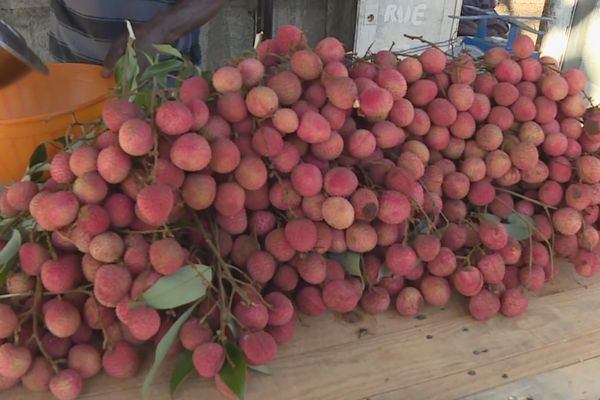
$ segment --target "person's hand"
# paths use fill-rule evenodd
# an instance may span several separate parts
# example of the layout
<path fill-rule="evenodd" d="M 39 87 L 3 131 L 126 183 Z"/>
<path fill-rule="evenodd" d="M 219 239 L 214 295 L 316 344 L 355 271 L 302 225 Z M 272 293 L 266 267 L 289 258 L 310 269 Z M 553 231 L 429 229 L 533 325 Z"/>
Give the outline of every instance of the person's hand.
<path fill-rule="evenodd" d="M 182 36 L 203 25 L 216 15 L 223 5 L 224 0 L 178 0 L 174 6 L 167 12 L 159 15 L 143 25 L 134 28 L 136 39 L 134 44 L 137 52 L 137 59 L 141 69 L 148 65 L 148 60 L 140 52 L 147 52 L 151 57 L 157 53 L 152 44 L 169 44 L 174 42 Z M 129 34 L 125 33 L 114 40 L 105 58 L 103 75 L 107 77 L 113 74 L 116 63 L 126 49 Z"/>
<path fill-rule="evenodd" d="M 155 44 L 164 44 L 169 43 L 168 31 L 161 20 L 153 20 L 133 29 L 136 39 L 134 44 L 137 54 L 137 60 L 142 70 L 147 66 L 148 61 L 142 53 L 143 51 L 152 57 L 156 53 L 156 49 L 152 46 Z M 121 56 L 125 53 L 129 36 L 128 33 L 124 33 L 115 39 L 105 57 L 104 62 L 103 76 L 108 77 L 113 74 L 117 62 Z"/>

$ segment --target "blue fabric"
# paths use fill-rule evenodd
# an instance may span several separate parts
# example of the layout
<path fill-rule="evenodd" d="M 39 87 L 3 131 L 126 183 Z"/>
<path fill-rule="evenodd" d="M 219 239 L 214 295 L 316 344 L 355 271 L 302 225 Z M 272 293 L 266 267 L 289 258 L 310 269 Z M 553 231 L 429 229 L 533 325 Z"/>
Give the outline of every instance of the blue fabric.
<path fill-rule="evenodd" d="M 461 13 L 462 16 L 476 16 L 491 12 L 497 14 L 495 10 L 498 4 L 498 0 L 463 0 L 463 3 Z M 488 22 L 488 36 L 505 37 L 509 30 L 509 25 L 504 21 L 497 19 L 490 19 Z M 476 21 L 468 20 L 461 20 L 459 24 L 458 34 L 461 36 L 475 36 L 478 28 Z M 472 7 L 476 7 L 476 9 L 470 8 Z"/>

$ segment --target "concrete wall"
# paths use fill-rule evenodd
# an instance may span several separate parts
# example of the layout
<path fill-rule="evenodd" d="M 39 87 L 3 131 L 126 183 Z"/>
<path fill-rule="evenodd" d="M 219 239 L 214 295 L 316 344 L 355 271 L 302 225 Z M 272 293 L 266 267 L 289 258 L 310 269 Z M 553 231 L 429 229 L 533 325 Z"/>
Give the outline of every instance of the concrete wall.
<path fill-rule="evenodd" d="M 334 35 L 341 39 L 350 50 L 353 42 L 357 0 L 275 0 L 274 27 L 287 23 L 296 24 L 305 30 L 313 44 L 327 35 Z M 220 65 L 223 61 L 237 56 L 240 52 L 253 46 L 254 36 L 255 13 L 258 1 L 254 0 L 227 0 L 224 9 L 202 29 L 201 40 L 205 65 L 210 68 Z M 0 16 L 17 29 L 26 39 L 32 48 L 47 62 L 51 60 L 48 50 L 48 33 L 50 22 L 49 0 L 0 0 Z"/>
<path fill-rule="evenodd" d="M 0 0 L 0 17 L 6 21 L 22 34 L 29 44 L 40 56 L 45 61 L 50 61 L 50 55 L 48 49 L 48 38 L 47 34 L 50 27 L 49 8 L 50 0 Z"/>

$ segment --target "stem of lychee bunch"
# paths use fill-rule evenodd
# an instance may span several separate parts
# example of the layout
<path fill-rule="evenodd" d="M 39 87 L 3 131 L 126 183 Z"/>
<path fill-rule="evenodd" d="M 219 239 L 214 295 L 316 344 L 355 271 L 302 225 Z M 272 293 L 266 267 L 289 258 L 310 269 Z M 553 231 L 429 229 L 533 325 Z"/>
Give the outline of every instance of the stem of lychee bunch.
<path fill-rule="evenodd" d="M 468 266 L 472 265 L 471 262 L 471 256 L 477 251 L 481 251 L 481 248 L 478 246 L 476 246 L 472 248 L 471 249 L 464 258 L 466 259 L 467 263 Z"/>
<path fill-rule="evenodd" d="M 212 313 L 214 311 L 218 304 L 218 302 L 215 302 L 213 305 L 205 315 L 201 317 L 198 323 L 200 325 L 204 324 L 208 318 Z"/>
<path fill-rule="evenodd" d="M 23 297 L 27 297 L 32 295 L 33 293 L 33 291 L 28 291 L 26 292 L 0 295 L 0 300 L 15 298 Z"/>
<path fill-rule="evenodd" d="M 450 222 L 449 220 L 445 215 L 441 209 L 440 211 L 440 215 L 444 220 L 446 223 L 447 226 Z"/>
<path fill-rule="evenodd" d="M 437 229 L 431 220 L 428 215 L 418 202 L 414 201 L 412 201 L 412 206 L 418 209 L 425 219 L 427 223 L 428 227 L 429 233 L 437 231 Z"/>
<path fill-rule="evenodd" d="M 550 260 L 552 264 L 551 269 L 551 276 L 555 275 L 554 274 L 554 259 L 553 250 L 555 247 L 555 236 L 557 235 L 552 234 L 551 237 L 551 242 L 547 240 L 545 240 L 546 243 L 548 247 L 548 249 L 550 256 Z M 551 222 L 552 220 L 551 214 L 550 214 L 549 210 L 545 207 L 544 206 L 544 210 L 548 218 L 548 221 Z"/>
<path fill-rule="evenodd" d="M 66 291 L 62 293 L 61 294 L 61 295 L 65 295 L 75 293 L 80 293 L 85 294 L 91 296 L 93 296 L 93 292 L 85 289 L 90 288 L 94 285 L 93 284 L 89 284 L 75 289 Z M 50 292 L 44 292 L 43 291 L 42 296 L 56 296 L 56 293 Z"/>
<path fill-rule="evenodd" d="M 156 230 L 148 230 L 144 231 L 132 230 L 120 230 L 117 232 L 124 234 L 140 234 L 144 235 L 149 234 L 156 234 L 166 232 L 168 232 L 172 234 L 174 232 L 181 231 L 187 229 L 186 227 L 169 227 L 165 224 L 165 228 Z"/>
<path fill-rule="evenodd" d="M 287 197 L 288 191 L 284 188 L 283 184 L 283 180 L 279 174 L 280 173 L 276 170 L 274 168 L 271 172 L 271 176 L 275 177 L 276 178 L 278 182 L 282 187 L 284 202 Z M 292 216 L 296 217 L 294 213 L 293 208 L 289 208 L 288 211 L 291 211 L 292 215 Z M 284 219 L 287 221 L 288 219 L 287 213 Z M 286 204 L 284 205 L 288 206 L 290 205 Z"/>
<path fill-rule="evenodd" d="M 517 217 L 521 219 L 528 227 L 531 233 L 532 232 L 529 236 L 530 248 L 530 253 L 529 270 L 531 274 L 533 259 L 533 235 L 536 233 L 541 233 L 534 224 L 531 224 L 529 220 L 522 217 L 520 213 L 518 213 L 513 207 L 513 211 Z M 552 270 L 554 267 L 553 249 L 554 247 L 554 235 L 552 244 L 545 236 L 543 240 L 548 248 L 550 259 L 552 263 Z M 549 211 L 544 207 L 550 221 L 551 219 Z"/>
<path fill-rule="evenodd" d="M 219 309 L 220 324 L 217 336 L 222 343 L 225 343 L 227 339 L 226 330 L 228 322 L 232 317 L 230 310 L 232 301 L 227 300 L 227 294 L 223 280 L 227 278 L 224 275 L 224 264 L 220 255 L 220 251 L 217 245 L 213 244 L 206 234 L 206 232 L 202 226 L 203 234 L 205 236 L 205 240 L 214 252 L 219 255 L 216 265 L 216 277 L 219 285 L 218 292 L 219 302 L 221 306 Z M 234 290 L 232 290 L 230 298 L 233 296 Z M 234 283 L 232 281 L 232 289 Z"/>
<path fill-rule="evenodd" d="M 594 103 L 594 100 L 584 89 L 583 93 L 585 98 L 586 98 L 590 105 L 592 109 L 597 109 L 600 105 Z"/>
<path fill-rule="evenodd" d="M 370 189 L 374 189 L 377 187 L 376 186 L 368 174 L 362 166 L 358 165 L 356 166 L 360 173 L 361 173 L 363 181 L 365 182 L 366 187 L 368 187 Z"/>
<path fill-rule="evenodd" d="M 528 201 L 539 206 L 550 209 L 556 209 L 556 207 L 554 207 L 531 198 L 513 191 L 503 188 L 501 188 L 497 187 L 496 190 L 507 193 L 520 198 Z"/>
<path fill-rule="evenodd" d="M 229 264 L 221 257 L 219 249 L 211 239 L 211 237 L 208 233 L 195 213 L 192 213 L 198 228 L 202 234 L 206 243 L 213 254 L 217 262 L 217 271 L 222 271 L 223 274 L 232 287 L 232 289 L 242 297 L 245 302 L 251 303 L 251 300 L 247 294 L 241 289 L 232 275 L 229 268 Z"/>
<path fill-rule="evenodd" d="M 430 41 L 423 38 L 423 36 L 416 36 L 405 34 L 404 35 L 405 37 L 412 40 L 417 40 L 428 45 L 441 51 L 450 58 L 455 59 L 453 58 L 457 58 L 452 54 L 445 52 L 436 44 Z"/>
<path fill-rule="evenodd" d="M 199 277 L 203 282 L 207 288 L 207 289 L 211 289 L 215 291 L 217 291 L 217 289 L 213 284 L 213 283 L 207 280 L 204 276 L 204 275 L 198 266 L 194 264 L 191 264 L 192 268 L 197 272 Z"/>
<path fill-rule="evenodd" d="M 46 359 L 51 365 L 56 374 L 59 370 L 56 361 L 52 359 L 46 351 L 39 337 L 38 332 L 38 310 L 42 296 L 43 289 L 40 277 L 36 277 L 34 300 L 31 310 L 33 319 L 32 324 L 32 335 L 30 340 L 34 340 L 40 352 Z"/>
<path fill-rule="evenodd" d="M 219 262 L 217 262 L 216 275 L 217 280 L 219 285 L 218 295 L 219 299 L 218 301 L 222 306 L 219 311 L 220 311 L 220 326 L 219 330 L 217 334 L 220 341 L 224 343 L 226 340 L 226 332 L 227 318 L 227 314 L 225 310 L 229 308 L 226 297 L 226 293 L 225 288 L 223 282 L 224 276 Z"/>
<path fill-rule="evenodd" d="M 48 248 L 48 252 L 49 252 L 51 257 L 53 260 L 57 260 L 58 257 L 51 240 L 50 235 L 46 232 L 44 232 L 45 240 L 46 238 L 46 243 Z"/>
<path fill-rule="evenodd" d="M 154 118 L 149 122 L 151 123 L 154 140 L 154 144 L 153 149 L 151 153 L 153 160 L 152 171 L 150 175 L 150 181 L 153 185 L 156 182 L 157 178 L 158 171 L 159 145 L 158 141 L 159 137 L 158 130 L 155 123 Z M 154 115 L 156 106 L 157 91 L 158 87 L 157 86 L 158 82 L 155 76 L 152 81 L 153 88 L 152 89 L 150 109 L 150 115 Z"/>
<path fill-rule="evenodd" d="M 402 240 L 402 245 L 405 246 L 407 245 L 409 236 L 409 232 L 410 222 L 408 221 L 406 221 L 405 225 L 403 241 Z"/>
<path fill-rule="evenodd" d="M 106 350 L 112 347 L 112 342 L 111 342 L 106 330 L 106 327 L 104 326 L 104 322 L 102 318 L 98 319 L 100 327 L 102 334 L 103 339 L 102 346 L 102 350 Z M 95 300 L 92 303 L 94 306 L 97 314 L 100 316 L 100 314 L 98 309 L 98 305 Z M 93 294 L 91 297 L 93 298 Z"/>
<path fill-rule="evenodd" d="M 530 235 L 529 240 L 529 263 L 528 267 L 529 271 L 529 285 L 525 286 L 528 290 L 530 285 L 531 287 L 531 277 L 533 262 L 533 240 L 532 235 Z"/>

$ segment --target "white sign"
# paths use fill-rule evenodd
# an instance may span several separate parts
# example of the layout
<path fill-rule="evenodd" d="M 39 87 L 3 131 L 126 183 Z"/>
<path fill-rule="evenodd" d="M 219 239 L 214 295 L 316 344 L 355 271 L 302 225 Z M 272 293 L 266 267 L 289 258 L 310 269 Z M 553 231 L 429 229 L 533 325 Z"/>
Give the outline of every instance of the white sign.
<path fill-rule="evenodd" d="M 359 0 L 357 22 L 355 38 L 355 52 L 362 57 L 369 48 L 373 52 L 385 49 L 400 51 L 423 47 L 423 43 L 407 38 L 403 35 L 420 36 L 424 39 L 438 44 L 442 47 L 455 39 L 458 27 L 458 20 L 449 18 L 449 15 L 460 15 L 463 0 Z"/>
<path fill-rule="evenodd" d="M 392 22 L 405 24 L 409 23 L 416 26 L 424 24 L 426 19 L 425 16 L 428 6 L 427 4 L 420 4 L 415 6 L 407 5 L 403 6 L 394 4 L 389 4 L 386 8 L 384 16 L 384 23 L 388 23 Z"/>

